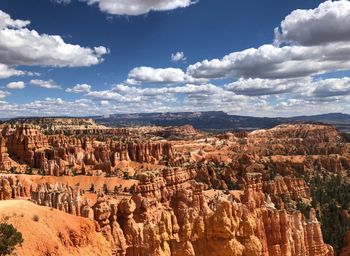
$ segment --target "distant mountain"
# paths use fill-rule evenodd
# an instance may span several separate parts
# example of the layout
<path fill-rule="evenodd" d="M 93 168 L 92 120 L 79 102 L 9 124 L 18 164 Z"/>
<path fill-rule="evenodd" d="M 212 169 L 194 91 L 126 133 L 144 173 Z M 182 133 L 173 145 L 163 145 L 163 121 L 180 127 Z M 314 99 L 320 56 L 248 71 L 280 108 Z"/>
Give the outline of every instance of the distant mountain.
<path fill-rule="evenodd" d="M 148 113 L 126 114 L 114 114 L 107 117 L 94 117 L 95 121 L 99 123 L 111 126 L 124 127 L 128 126 L 143 125 L 170 126 L 177 126 L 189 124 L 198 129 L 214 131 L 231 130 L 250 130 L 266 128 L 270 128 L 283 123 L 298 122 L 321 122 L 335 125 L 335 126 L 344 131 L 350 131 L 350 115 L 339 113 L 334 113 L 309 116 L 299 116 L 287 118 L 278 117 L 276 118 L 258 117 L 231 115 L 221 111 L 209 111 L 207 112 L 178 112 L 174 113 L 170 112 L 166 113 Z"/>
<path fill-rule="evenodd" d="M 274 126 L 277 120 L 260 118 L 240 116 L 233 116 L 221 111 L 211 111 L 209 112 L 190 112 L 168 113 L 151 113 L 129 114 L 119 114 L 111 115 L 108 117 L 102 117 L 95 119 L 96 122 L 114 126 L 146 125 L 167 126 L 177 126 L 189 124 L 198 129 L 207 130 L 245 129 L 260 127 L 267 127 Z"/>
<path fill-rule="evenodd" d="M 309 116 L 301 116 L 293 117 L 292 119 L 303 121 L 317 121 L 331 123 L 337 123 L 341 122 L 346 123 L 350 123 L 350 115 L 341 113 L 328 113 L 330 114 L 325 114 Z"/>

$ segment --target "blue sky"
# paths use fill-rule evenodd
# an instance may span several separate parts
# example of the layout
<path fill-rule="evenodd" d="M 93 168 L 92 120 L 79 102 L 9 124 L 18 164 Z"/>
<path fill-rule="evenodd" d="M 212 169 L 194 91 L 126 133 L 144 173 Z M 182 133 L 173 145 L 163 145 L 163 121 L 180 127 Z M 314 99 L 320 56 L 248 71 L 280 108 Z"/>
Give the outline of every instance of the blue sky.
<path fill-rule="evenodd" d="M 350 89 L 349 68 L 350 46 L 350 26 L 343 17 L 350 17 L 350 3 L 345 0 L 339 2 L 302 0 L 288 1 L 268 0 L 264 1 L 200 0 L 194 3 L 189 0 L 153 0 L 146 4 L 140 0 L 95 0 L 95 4 L 88 0 L 1 0 L 0 5 L 0 113 L 0 117 L 38 115 L 86 115 L 137 112 L 190 111 L 222 110 L 234 114 L 262 116 L 285 116 L 334 112 L 348 112 Z M 274 35 L 275 27 L 279 27 L 279 36 Z M 131 1 L 135 8 L 130 10 Z M 117 9 L 112 3 L 120 4 Z M 285 27 L 280 25 L 284 19 Z M 171 55 L 178 57 L 172 60 Z"/>

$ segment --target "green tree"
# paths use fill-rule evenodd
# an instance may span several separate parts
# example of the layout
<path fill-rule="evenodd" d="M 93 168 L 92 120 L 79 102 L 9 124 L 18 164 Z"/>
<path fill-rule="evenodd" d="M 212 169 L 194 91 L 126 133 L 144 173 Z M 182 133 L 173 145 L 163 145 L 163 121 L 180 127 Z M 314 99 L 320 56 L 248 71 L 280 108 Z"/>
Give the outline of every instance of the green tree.
<path fill-rule="evenodd" d="M 23 239 L 22 235 L 12 224 L 2 223 L 0 225 L 0 255 L 7 255 L 13 252 L 15 248 L 17 245 L 21 245 L 23 243 Z"/>
<path fill-rule="evenodd" d="M 110 193 L 109 192 L 107 184 L 103 184 L 103 192 L 106 194 Z"/>
<path fill-rule="evenodd" d="M 126 171 L 124 171 L 123 174 L 123 178 L 127 180 L 129 180 L 131 178 L 128 172 Z"/>

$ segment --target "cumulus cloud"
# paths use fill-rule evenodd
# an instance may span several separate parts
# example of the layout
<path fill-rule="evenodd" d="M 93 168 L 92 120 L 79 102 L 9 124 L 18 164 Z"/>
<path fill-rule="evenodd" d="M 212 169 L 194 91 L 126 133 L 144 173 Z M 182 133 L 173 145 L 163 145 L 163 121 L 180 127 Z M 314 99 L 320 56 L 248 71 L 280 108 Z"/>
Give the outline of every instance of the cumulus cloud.
<path fill-rule="evenodd" d="M 10 15 L 0 10 L 0 28 L 1 30 L 6 28 L 19 29 L 25 27 L 30 24 L 30 21 L 26 20 L 15 20 L 10 17 Z"/>
<path fill-rule="evenodd" d="M 122 84 L 118 84 L 109 90 L 99 91 L 92 91 L 85 95 L 96 101 L 109 101 L 109 105 L 123 105 L 126 112 L 130 112 L 175 111 L 195 111 L 215 109 L 223 109 L 232 111 L 239 108 L 243 109 L 243 105 L 249 100 L 248 97 L 242 95 L 238 95 L 221 87 L 211 84 L 187 84 L 170 87 L 149 87 L 143 88 Z M 127 109 L 129 105 L 130 109 Z"/>
<path fill-rule="evenodd" d="M 86 115 L 90 113 L 102 114 L 103 113 L 102 109 L 98 107 L 95 103 L 90 100 L 86 99 L 80 99 L 72 101 L 67 101 L 60 98 L 46 98 L 42 100 L 37 100 L 27 103 L 21 104 L 17 104 L 5 102 L 0 102 L 0 115 L 5 117 L 24 116 L 60 116 L 64 115 L 71 116 L 81 116 Z"/>
<path fill-rule="evenodd" d="M 212 84 L 203 84 L 199 85 L 193 84 L 187 84 L 179 86 L 171 87 L 162 87 L 146 88 L 142 88 L 132 87 L 122 84 L 118 84 L 110 91 L 125 95 L 129 94 L 130 95 L 149 96 L 153 96 L 167 94 L 176 94 L 180 93 L 187 94 L 211 93 L 222 92 L 222 88 L 216 86 Z"/>
<path fill-rule="evenodd" d="M 103 91 L 92 91 L 86 94 L 88 96 L 94 99 L 101 100 L 111 100 L 116 101 L 121 103 L 130 102 L 140 102 L 141 99 L 140 96 L 135 95 L 125 96 L 115 91 L 111 90 L 105 90 Z"/>
<path fill-rule="evenodd" d="M 185 56 L 184 52 L 175 52 L 177 53 L 172 53 L 171 56 L 171 61 L 175 62 L 184 61 L 187 59 Z"/>
<path fill-rule="evenodd" d="M 225 85 L 226 89 L 234 92 L 239 95 L 256 96 L 270 95 L 279 94 L 289 93 L 294 91 L 304 86 L 309 82 L 310 78 L 300 79 L 261 79 L 257 78 L 252 80 L 251 78 L 247 79 L 240 78 L 240 79 L 232 83 Z"/>
<path fill-rule="evenodd" d="M 16 82 L 11 82 L 6 85 L 7 88 L 10 89 L 24 89 L 25 87 L 25 83 L 22 81 L 18 81 Z"/>
<path fill-rule="evenodd" d="M 209 79 L 201 78 L 195 78 L 186 74 L 184 71 L 178 68 L 164 68 L 142 67 L 137 67 L 129 71 L 128 78 L 125 83 L 132 85 L 136 85 L 144 83 L 148 84 L 152 83 L 159 84 L 167 84 L 188 83 L 207 83 Z"/>
<path fill-rule="evenodd" d="M 91 85 L 85 84 L 79 84 L 75 85 L 75 86 L 71 88 L 67 88 L 66 91 L 66 92 L 73 93 L 87 93 L 91 91 Z"/>
<path fill-rule="evenodd" d="M 6 91 L 0 90 L 0 99 L 2 99 L 11 94 L 12 93 L 10 93 Z"/>
<path fill-rule="evenodd" d="M 91 48 L 81 46 L 67 43 L 58 35 L 39 34 L 36 30 L 31 30 L 26 27 L 31 23 L 25 20 L 14 20 L 6 13 L 0 10 L 0 60 L 2 64 L 9 65 L 35 65 L 59 67 L 72 67 L 89 66 L 97 64 L 103 61 L 102 55 L 108 53 L 108 49 L 102 46 Z"/>
<path fill-rule="evenodd" d="M 14 76 L 18 76 L 27 74 L 26 72 L 12 68 L 7 65 L 3 64 L 0 63 L 0 79 L 5 79 Z"/>
<path fill-rule="evenodd" d="M 347 86 L 340 86 L 337 90 L 342 92 L 346 91 L 346 95 L 342 96 L 330 97 L 322 99 L 322 95 L 315 96 L 317 93 L 310 88 L 299 88 L 305 92 L 298 94 L 293 92 L 291 97 L 286 97 L 285 94 L 270 96 L 253 96 L 239 95 L 223 87 L 212 84 L 187 84 L 171 87 L 167 86 L 142 88 L 138 86 L 131 86 L 123 84 L 118 84 L 109 90 L 99 91 L 91 91 L 85 94 L 90 99 L 81 99 L 72 101 L 68 101 L 61 98 L 47 98 L 23 104 L 14 104 L 0 101 L 0 115 L 4 117 L 11 116 L 18 116 L 18 113 L 25 116 L 41 115 L 61 115 L 84 116 L 93 114 L 96 115 L 103 115 L 115 113 L 124 113 L 176 111 L 199 111 L 222 110 L 232 114 L 242 114 L 243 110 L 246 115 L 251 115 L 288 116 L 296 114 L 314 113 L 336 111 L 346 111 L 350 101 Z M 6 92 L 0 93 L 0 97 L 4 98 L 9 94 Z M 317 83 L 320 81 L 310 81 L 310 83 Z M 271 101 L 269 97 L 274 97 L 274 101 Z M 326 104 L 320 104 L 321 101 Z"/>
<path fill-rule="evenodd" d="M 209 78 L 214 79 L 231 77 L 242 78 L 268 78 L 273 79 L 302 77 L 336 71 L 337 70 L 345 70 L 350 69 L 350 61 L 347 57 L 350 53 L 350 43 L 333 43 L 320 46 L 304 47 L 306 46 L 291 46 L 277 47 L 273 45 L 264 45 L 258 48 L 252 48 L 239 52 L 235 52 L 225 56 L 221 59 L 205 60 L 189 66 L 187 70 L 188 74 L 196 78 Z"/>
<path fill-rule="evenodd" d="M 100 102 L 101 106 L 108 106 L 109 105 L 109 101 L 107 100 L 101 100 Z"/>
<path fill-rule="evenodd" d="M 350 2 L 345 0 L 333 2 L 329 1 L 321 4 L 318 8 L 311 10 L 298 10 L 291 13 L 281 24 L 281 28 L 276 30 L 275 44 L 267 44 L 259 47 L 231 53 L 220 59 L 204 60 L 191 65 L 187 69 L 187 74 L 196 78 L 220 79 L 223 78 L 251 78 L 274 79 L 304 77 L 309 76 L 337 71 L 350 69 L 350 62 L 348 57 L 350 53 Z M 288 42 L 288 44 L 279 44 L 282 42 Z"/>
<path fill-rule="evenodd" d="M 129 72 L 128 78 L 129 80 L 130 81 L 146 83 L 183 83 L 185 80 L 185 74 L 181 69 L 175 68 L 162 68 L 142 67 L 138 67 L 133 69 Z"/>
<path fill-rule="evenodd" d="M 344 0 L 338 1 L 327 1 L 320 4 L 317 8 L 308 10 L 295 10 L 282 21 L 280 27 L 275 29 L 275 42 L 278 44 L 285 42 L 295 43 L 306 46 L 317 45 L 333 42 L 345 42 L 350 40 L 350 1 Z"/>
<path fill-rule="evenodd" d="M 116 15 L 130 15 L 134 16 L 148 13 L 152 11 L 167 11 L 179 8 L 183 8 L 187 7 L 196 2 L 191 0 L 146 0 L 148 1 L 142 0 L 80 0 L 85 1 L 90 5 L 97 4 L 100 10 L 109 14 Z"/>
<path fill-rule="evenodd" d="M 278 102 L 274 108 L 275 114 L 273 115 L 292 116 L 303 115 L 308 114 L 308 115 L 324 113 L 341 112 L 348 113 L 349 101 L 345 99 L 341 100 L 333 101 L 329 102 L 325 101 L 320 104 L 320 102 L 316 100 L 295 98 L 291 98 L 286 100 Z"/>
<path fill-rule="evenodd" d="M 272 80 L 266 79 L 240 79 L 235 82 L 225 85 L 224 88 L 238 95 L 243 95 L 255 97 L 277 95 L 283 95 L 287 93 L 291 94 L 291 97 L 298 97 L 299 99 L 316 102 L 325 101 L 331 102 L 332 101 L 349 98 L 350 92 L 350 77 L 321 79 L 313 79 L 309 77 L 308 78 L 298 79 L 276 79 Z"/>
<path fill-rule="evenodd" d="M 313 81 L 312 85 L 307 87 L 308 89 L 302 94 L 309 97 L 316 98 L 330 98 L 337 99 L 340 97 L 345 97 L 350 95 L 350 77 L 344 77 L 342 78 L 332 78 Z"/>
<path fill-rule="evenodd" d="M 46 80 L 34 79 L 30 81 L 30 85 L 31 84 L 38 86 L 42 88 L 51 89 L 61 89 L 61 86 L 56 84 L 55 81 L 51 80 L 52 79 L 48 80 Z"/>

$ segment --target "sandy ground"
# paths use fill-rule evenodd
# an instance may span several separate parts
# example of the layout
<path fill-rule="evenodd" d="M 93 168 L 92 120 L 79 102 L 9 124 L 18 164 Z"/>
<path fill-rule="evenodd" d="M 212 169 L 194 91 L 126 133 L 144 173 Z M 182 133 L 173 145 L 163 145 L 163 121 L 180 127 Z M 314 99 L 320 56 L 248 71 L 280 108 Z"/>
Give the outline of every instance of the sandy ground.
<path fill-rule="evenodd" d="M 80 255 L 93 256 L 111 255 L 111 250 L 110 245 L 103 237 L 101 233 L 96 232 L 96 225 L 94 221 L 88 219 L 68 214 L 61 211 L 37 205 L 25 200 L 8 200 L 4 201 L 0 201 L 0 219 L 12 224 L 22 233 L 24 241 L 21 247 L 16 248 L 16 255 L 22 256 L 56 256 L 60 255 L 64 256 L 69 255 L 76 256 Z M 38 217 L 36 220 L 34 216 Z"/>

